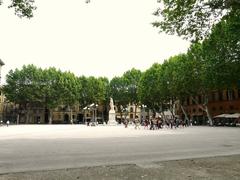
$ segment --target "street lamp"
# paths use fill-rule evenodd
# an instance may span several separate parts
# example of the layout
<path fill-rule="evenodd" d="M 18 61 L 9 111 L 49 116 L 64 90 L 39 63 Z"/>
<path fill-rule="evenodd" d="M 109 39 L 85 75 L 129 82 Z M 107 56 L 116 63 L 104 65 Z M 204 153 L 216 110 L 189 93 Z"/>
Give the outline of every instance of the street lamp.
<path fill-rule="evenodd" d="M 86 114 L 86 110 L 89 108 L 87 106 L 83 108 L 84 112 L 84 117 L 83 115 L 84 120 L 83 118 L 85 124 L 86 122 L 86 116 L 85 118 Z"/>
<path fill-rule="evenodd" d="M 145 109 L 147 106 L 143 104 L 139 106 L 140 110 L 140 119 L 141 125 L 143 120 L 144 119 L 145 119 Z M 143 114 L 142 113 L 142 109 L 143 110 Z M 143 118 L 144 117 L 143 119 L 142 116 L 143 115 Z"/>
<path fill-rule="evenodd" d="M 98 104 L 92 103 L 89 107 L 91 108 L 93 113 L 92 120 L 92 124 L 90 125 L 95 126 L 96 124 L 97 110 Z"/>
<path fill-rule="evenodd" d="M 126 129 L 128 125 L 127 114 L 128 116 L 128 110 L 129 109 L 125 108 L 123 110 L 125 116 L 124 123 Z"/>

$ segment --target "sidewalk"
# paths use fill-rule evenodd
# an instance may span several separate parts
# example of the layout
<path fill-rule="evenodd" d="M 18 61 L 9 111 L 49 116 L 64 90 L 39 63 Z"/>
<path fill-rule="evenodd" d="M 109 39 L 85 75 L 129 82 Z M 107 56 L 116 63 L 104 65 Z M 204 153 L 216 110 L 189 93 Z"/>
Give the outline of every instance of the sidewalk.
<path fill-rule="evenodd" d="M 206 158 L 195 159 L 181 160 L 161 162 L 157 162 L 150 164 L 144 164 L 146 163 L 138 164 L 115 165 L 109 166 L 85 167 L 77 169 L 68 169 L 48 171 L 43 171 L 20 173 L 13 173 L 0 175 L 0 180 L 74 180 L 78 179 L 83 180 L 120 180 L 124 179 L 131 180 L 138 180 L 140 179 L 147 180 L 201 180 L 205 179 L 212 180 L 239 180 L 240 176 L 240 155 L 235 155 L 233 156 L 229 156 Z"/>

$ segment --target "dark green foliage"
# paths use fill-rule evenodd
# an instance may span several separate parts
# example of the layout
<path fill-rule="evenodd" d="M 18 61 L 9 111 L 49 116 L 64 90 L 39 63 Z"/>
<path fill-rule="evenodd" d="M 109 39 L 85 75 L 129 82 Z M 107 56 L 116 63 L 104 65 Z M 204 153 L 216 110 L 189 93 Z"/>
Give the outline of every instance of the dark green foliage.
<path fill-rule="evenodd" d="M 237 83 L 240 78 L 239 71 L 240 73 L 240 10 L 233 12 L 227 16 L 219 23 L 213 27 L 211 35 L 206 39 L 204 41 L 202 45 L 203 47 L 203 58 L 206 62 L 205 65 L 205 73 L 204 71 L 206 82 L 210 88 L 225 88 L 230 87 Z"/>
<path fill-rule="evenodd" d="M 14 8 L 15 12 L 16 15 L 22 18 L 22 17 L 26 17 L 29 18 L 33 17 L 33 11 L 37 8 L 34 5 L 34 0 L 11 0 L 11 5 L 9 5 L 9 8 Z"/>
<path fill-rule="evenodd" d="M 240 9 L 240 1 L 238 0 L 179 0 L 163 0 L 159 1 L 163 4 L 163 8 L 158 8 L 154 15 L 161 16 L 162 20 L 157 22 L 152 23 L 154 27 L 159 27 L 161 32 L 165 32 L 169 34 L 176 34 L 190 40 L 195 41 L 203 40 L 211 32 L 210 30 L 214 24 L 216 24 L 221 18 L 230 13 Z"/>
<path fill-rule="evenodd" d="M 107 101 L 108 95 L 108 79 L 106 78 L 83 77 L 77 78 L 73 73 L 67 72 L 62 72 L 53 68 L 44 69 L 38 68 L 33 65 L 24 66 L 21 70 L 16 69 L 15 71 L 11 70 L 7 76 L 6 84 L 3 88 L 4 93 L 9 101 L 19 104 L 37 104 L 46 108 L 51 109 L 63 104 L 71 106 L 78 103 L 83 106 L 88 105 L 92 103 L 103 103 Z"/>

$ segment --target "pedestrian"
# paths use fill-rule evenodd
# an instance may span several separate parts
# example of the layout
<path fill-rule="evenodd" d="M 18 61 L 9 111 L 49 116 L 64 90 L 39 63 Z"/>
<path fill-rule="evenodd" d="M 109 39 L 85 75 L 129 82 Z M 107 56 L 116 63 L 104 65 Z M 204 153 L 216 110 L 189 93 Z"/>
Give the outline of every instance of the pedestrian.
<path fill-rule="evenodd" d="M 7 126 L 8 127 L 10 123 L 9 120 L 6 122 Z"/>
<path fill-rule="evenodd" d="M 124 122 L 125 128 L 127 128 L 128 124 L 128 120 L 126 118 Z"/>
<path fill-rule="evenodd" d="M 154 130 L 154 123 L 152 118 L 150 121 L 150 130 Z"/>
<path fill-rule="evenodd" d="M 140 122 L 137 116 L 134 122 L 135 124 L 135 129 L 140 129 L 140 128 L 139 125 L 140 127 Z"/>

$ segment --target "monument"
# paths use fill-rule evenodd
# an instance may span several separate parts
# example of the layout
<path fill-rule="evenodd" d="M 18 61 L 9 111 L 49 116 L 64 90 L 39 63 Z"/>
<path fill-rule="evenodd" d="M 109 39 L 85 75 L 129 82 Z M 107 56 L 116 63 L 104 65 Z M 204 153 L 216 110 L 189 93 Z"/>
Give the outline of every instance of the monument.
<path fill-rule="evenodd" d="M 114 99 L 110 98 L 110 107 L 109 116 L 108 125 L 117 125 L 116 118 L 116 113 L 115 113 L 113 100 Z"/>

